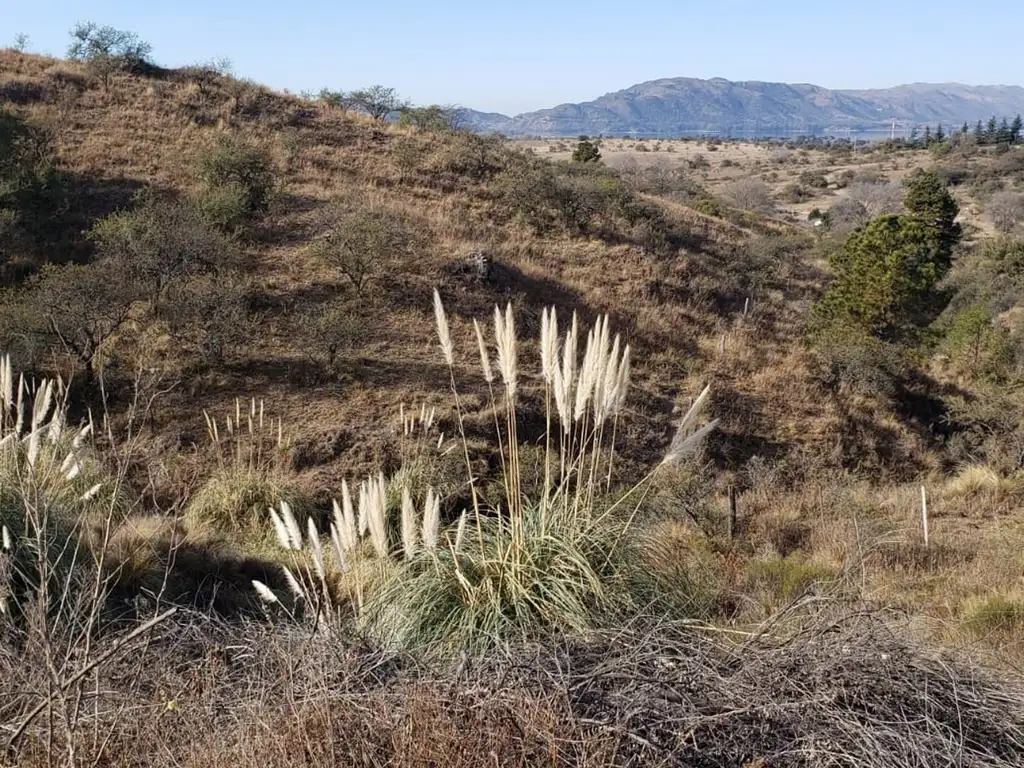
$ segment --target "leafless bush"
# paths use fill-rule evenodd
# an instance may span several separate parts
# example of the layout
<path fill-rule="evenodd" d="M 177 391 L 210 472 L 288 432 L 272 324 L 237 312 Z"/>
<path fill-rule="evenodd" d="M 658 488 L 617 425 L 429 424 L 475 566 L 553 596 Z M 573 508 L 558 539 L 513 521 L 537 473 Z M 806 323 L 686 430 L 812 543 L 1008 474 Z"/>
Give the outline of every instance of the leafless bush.
<path fill-rule="evenodd" d="M 775 208 L 769 189 L 764 183 L 754 179 L 741 179 L 730 183 L 725 189 L 724 194 L 727 200 L 733 205 L 739 209 L 761 213 L 769 213 Z"/>
<path fill-rule="evenodd" d="M 1015 230 L 1020 222 L 1024 220 L 1024 194 L 1007 190 L 995 193 L 991 198 L 987 207 L 987 213 L 995 228 L 1000 234 L 1010 234 Z"/>
<path fill-rule="evenodd" d="M 894 182 L 866 183 L 862 181 L 849 185 L 847 195 L 850 199 L 863 205 L 869 218 L 875 218 L 881 215 L 899 213 L 902 208 L 904 190 L 900 185 Z"/>

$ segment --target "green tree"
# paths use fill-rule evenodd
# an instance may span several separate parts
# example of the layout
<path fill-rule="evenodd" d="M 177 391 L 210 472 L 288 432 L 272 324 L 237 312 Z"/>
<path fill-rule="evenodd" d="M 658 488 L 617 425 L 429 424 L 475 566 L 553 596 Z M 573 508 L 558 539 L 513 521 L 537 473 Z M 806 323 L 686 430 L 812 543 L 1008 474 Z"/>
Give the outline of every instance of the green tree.
<path fill-rule="evenodd" d="M 970 129 L 968 123 L 967 124 L 966 120 L 961 129 L 961 133 L 964 137 L 965 136 L 970 132 Z"/>
<path fill-rule="evenodd" d="M 976 140 L 978 144 L 984 144 L 986 139 L 985 130 L 982 121 L 978 120 L 974 131 L 974 135 Z"/>
<path fill-rule="evenodd" d="M 572 158 L 573 162 L 586 163 L 595 163 L 601 161 L 601 153 L 596 143 L 592 142 L 587 138 L 581 137 L 572 154 Z"/>
<path fill-rule="evenodd" d="M 109 26 L 101 26 L 93 22 L 79 22 L 70 32 L 72 40 L 67 52 L 68 58 L 85 62 L 90 71 L 102 80 L 104 88 L 108 87 L 110 78 L 114 73 L 120 71 L 139 72 L 146 67 L 152 48 L 150 44 L 140 39 L 137 34 Z"/>
<path fill-rule="evenodd" d="M 946 135 L 944 131 L 941 122 L 937 126 L 934 136 L 935 143 L 942 143 L 946 140 Z"/>
<path fill-rule="evenodd" d="M 821 300 L 814 306 L 812 327 L 817 333 L 833 334 L 838 333 L 873 337 L 885 341 L 902 341 L 913 337 L 918 329 L 932 319 L 928 310 L 934 287 L 949 268 L 934 260 L 933 239 L 927 227 L 919 220 L 906 216 L 889 215 L 873 220 L 853 233 L 829 259 L 837 275 Z"/>
<path fill-rule="evenodd" d="M 921 222 L 926 228 L 934 250 L 931 260 L 939 266 L 943 275 L 951 263 L 954 249 L 962 237 L 962 227 L 956 220 L 959 213 L 959 206 L 938 175 L 932 172 L 924 172 L 910 178 L 906 183 L 906 194 L 904 198 L 904 207 L 910 217 Z"/>
<path fill-rule="evenodd" d="M 1018 114 L 1013 121 L 1010 127 L 1010 144 L 1016 144 L 1020 141 L 1022 129 L 1024 127 L 1024 123 L 1020 114 Z"/>
<path fill-rule="evenodd" d="M 997 144 L 1008 145 L 1012 143 L 1012 136 L 1009 121 L 1004 117 L 997 132 L 996 141 Z"/>
<path fill-rule="evenodd" d="M 995 143 L 998 135 L 998 125 L 996 117 L 992 116 L 988 122 L 985 134 L 986 143 L 990 144 Z"/>

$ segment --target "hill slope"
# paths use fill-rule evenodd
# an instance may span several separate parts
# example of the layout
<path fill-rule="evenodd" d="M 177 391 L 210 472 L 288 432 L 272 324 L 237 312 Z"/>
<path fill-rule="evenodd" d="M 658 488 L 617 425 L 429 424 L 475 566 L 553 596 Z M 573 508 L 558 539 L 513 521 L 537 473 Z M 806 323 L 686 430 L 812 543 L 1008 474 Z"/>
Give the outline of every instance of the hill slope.
<path fill-rule="evenodd" d="M 471 113 L 468 120 L 477 130 L 502 132 L 508 135 L 569 136 L 583 134 L 669 136 L 698 131 L 761 135 L 812 134 L 851 130 L 888 130 L 894 119 L 901 129 L 918 124 L 943 122 L 947 126 L 1024 112 L 1024 88 L 1013 86 L 970 86 L 953 83 L 939 84 L 915 84 L 875 90 L 831 90 L 814 85 L 759 82 L 733 82 L 723 79 L 668 78 L 642 83 L 586 103 L 562 105 L 509 118 Z"/>

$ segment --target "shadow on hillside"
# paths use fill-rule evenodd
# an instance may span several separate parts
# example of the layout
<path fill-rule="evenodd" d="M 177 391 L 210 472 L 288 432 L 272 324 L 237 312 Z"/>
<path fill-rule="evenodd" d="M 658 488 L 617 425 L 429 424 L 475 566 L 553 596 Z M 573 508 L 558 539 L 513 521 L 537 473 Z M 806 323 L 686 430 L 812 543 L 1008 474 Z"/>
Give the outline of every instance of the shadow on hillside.
<path fill-rule="evenodd" d="M 518 331 L 521 338 L 539 338 L 542 312 L 553 305 L 557 310 L 560 328 L 565 332 L 575 311 L 583 332 L 593 327 L 600 315 L 607 313 L 613 333 L 618 333 L 638 351 L 663 348 L 670 345 L 689 355 L 697 353 L 696 345 L 683 339 L 653 332 L 628 314 L 589 306 L 579 292 L 551 279 L 529 275 L 506 261 L 492 261 L 483 268 L 471 261 L 458 261 L 446 265 L 441 271 L 440 293 L 449 312 L 469 320 L 490 321 L 495 304 L 502 307 L 511 300 L 516 309 Z M 581 353 L 586 340 L 580 339 Z"/>

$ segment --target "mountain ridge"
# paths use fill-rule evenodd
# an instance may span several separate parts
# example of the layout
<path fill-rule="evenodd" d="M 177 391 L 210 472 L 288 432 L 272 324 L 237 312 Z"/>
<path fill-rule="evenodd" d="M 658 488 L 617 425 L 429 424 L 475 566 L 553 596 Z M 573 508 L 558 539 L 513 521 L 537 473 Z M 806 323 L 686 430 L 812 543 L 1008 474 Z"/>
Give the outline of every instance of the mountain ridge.
<path fill-rule="evenodd" d="M 691 133 L 710 133 L 767 136 L 800 134 L 823 135 L 853 131 L 883 131 L 896 126 L 902 133 L 926 124 L 946 123 L 947 127 L 1024 113 L 1024 87 L 1012 85 L 968 85 L 955 82 L 933 83 L 916 82 L 882 89 L 830 89 L 810 83 L 782 83 L 752 80 L 740 81 L 676 77 L 651 80 L 580 103 L 568 103 L 512 116 L 466 110 L 465 124 L 473 130 L 511 135 L 568 136 L 591 134 L 667 137 Z"/>

